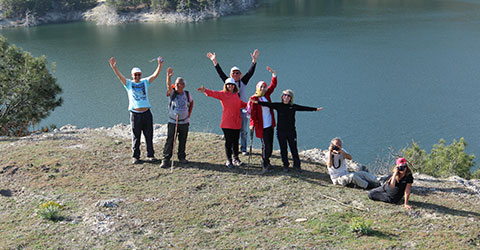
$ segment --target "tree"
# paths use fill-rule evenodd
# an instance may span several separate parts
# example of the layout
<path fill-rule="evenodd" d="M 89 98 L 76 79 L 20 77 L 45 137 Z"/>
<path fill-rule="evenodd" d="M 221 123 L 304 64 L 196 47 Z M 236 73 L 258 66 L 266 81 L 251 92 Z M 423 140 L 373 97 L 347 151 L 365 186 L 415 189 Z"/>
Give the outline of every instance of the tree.
<path fill-rule="evenodd" d="M 458 141 L 454 139 L 451 145 L 445 145 L 445 139 L 440 139 L 439 143 L 434 145 L 429 155 L 414 142 L 410 148 L 405 148 L 402 150 L 406 159 L 412 163 L 418 168 L 420 173 L 422 173 L 437 177 L 447 177 L 451 175 L 456 175 L 468 179 L 472 177 L 480 176 L 480 171 L 472 175 L 471 170 L 475 163 L 474 161 L 475 155 L 468 155 L 465 151 L 467 144 L 462 136 Z"/>
<path fill-rule="evenodd" d="M 0 36 L 0 135 L 6 135 L 21 136 L 29 133 L 28 129 L 30 125 L 38 124 L 41 120 L 47 117 L 54 109 L 62 104 L 62 99 L 58 96 L 62 91 L 56 80 L 50 73 L 47 67 L 47 61 L 45 56 L 38 57 L 34 57 L 29 53 L 23 51 L 13 45 L 9 45 L 5 37 Z"/>

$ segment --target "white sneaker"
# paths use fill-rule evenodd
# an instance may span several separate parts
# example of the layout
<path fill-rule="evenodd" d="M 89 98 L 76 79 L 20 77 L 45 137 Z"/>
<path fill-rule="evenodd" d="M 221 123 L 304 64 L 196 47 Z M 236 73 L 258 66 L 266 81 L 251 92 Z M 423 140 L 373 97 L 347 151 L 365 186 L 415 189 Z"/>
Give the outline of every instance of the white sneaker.
<path fill-rule="evenodd" d="M 233 161 L 233 165 L 236 166 L 241 166 L 244 164 L 238 159 L 234 159 Z"/>

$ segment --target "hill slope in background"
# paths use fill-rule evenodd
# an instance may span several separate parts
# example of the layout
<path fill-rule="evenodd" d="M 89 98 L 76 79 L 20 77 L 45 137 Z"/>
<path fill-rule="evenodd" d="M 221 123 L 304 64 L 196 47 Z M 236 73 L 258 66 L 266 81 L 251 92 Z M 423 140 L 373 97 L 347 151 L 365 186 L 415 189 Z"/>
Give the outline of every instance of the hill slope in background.
<path fill-rule="evenodd" d="M 173 170 L 159 168 L 159 164 L 145 163 L 138 165 L 130 165 L 130 139 L 116 129 L 79 129 L 65 127 L 54 133 L 37 134 L 23 138 L 0 138 L 0 249 L 21 248 L 35 249 L 56 248 L 74 249 L 87 248 L 118 249 L 123 248 L 166 248 L 221 249 L 231 248 L 300 249 L 478 249 L 480 245 L 480 196 L 478 180 L 467 181 L 456 177 L 442 180 L 416 174 L 411 197 L 412 211 L 407 211 L 402 206 L 369 201 L 367 191 L 332 185 L 324 165 L 306 159 L 302 161 L 303 173 L 284 173 L 280 170 L 261 175 L 259 150 L 254 150 L 251 165 L 231 170 L 224 167 L 224 153 L 222 136 L 203 133 L 190 133 L 187 145 L 187 157 L 191 162 L 182 166 L 177 164 Z M 37 213 L 39 205 L 47 201 L 55 201 L 63 205 L 61 221 L 53 222 L 40 218 Z M 354 217 L 372 221 L 372 231 L 367 235 L 360 236 L 350 231 L 349 226 Z M 162 154 L 165 126 L 156 125 L 155 147 L 157 157 Z M 278 152 L 274 152 L 272 164 L 279 167 L 282 163 Z M 240 159 L 245 162 L 249 159 L 244 156 Z"/>

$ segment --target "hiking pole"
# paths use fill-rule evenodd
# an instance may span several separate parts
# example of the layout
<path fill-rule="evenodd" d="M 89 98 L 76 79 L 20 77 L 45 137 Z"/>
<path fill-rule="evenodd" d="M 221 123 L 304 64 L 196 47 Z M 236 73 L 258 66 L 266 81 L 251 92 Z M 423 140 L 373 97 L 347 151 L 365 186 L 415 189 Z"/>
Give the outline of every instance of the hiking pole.
<path fill-rule="evenodd" d="M 178 126 L 179 115 L 177 113 L 176 117 L 176 121 L 174 137 L 173 143 L 172 154 L 171 169 L 171 173 L 173 173 L 174 159 L 175 146 L 177 138 L 177 134 Z"/>
<path fill-rule="evenodd" d="M 253 140 L 254 126 L 250 131 L 250 139 L 251 143 L 250 144 L 249 154 L 247 168 L 247 172 L 250 167 L 250 162 L 252 154 Z"/>

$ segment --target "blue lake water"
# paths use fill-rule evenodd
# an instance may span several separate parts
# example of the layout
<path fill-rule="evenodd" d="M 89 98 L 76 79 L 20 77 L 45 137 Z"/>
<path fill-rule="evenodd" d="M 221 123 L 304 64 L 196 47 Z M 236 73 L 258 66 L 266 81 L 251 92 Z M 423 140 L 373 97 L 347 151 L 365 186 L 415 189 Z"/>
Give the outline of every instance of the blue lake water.
<path fill-rule="evenodd" d="M 276 1 L 261 1 L 259 7 L 244 14 L 196 23 L 179 24 L 139 23 L 114 26 L 97 26 L 93 23 L 82 22 L 0 30 L 9 41 L 37 56 L 46 55 L 49 62 L 55 62 L 55 76 L 63 89 L 64 104 L 43 121 L 42 125 L 55 124 L 59 127 L 69 123 L 81 127 L 100 127 L 129 122 L 126 92 L 108 65 L 108 58 L 115 56 L 124 75 L 129 75 L 131 67 L 138 66 L 148 75 L 154 71 L 156 64 L 148 62 L 160 54 L 167 60 L 159 78 L 150 89 L 150 99 L 155 123 L 166 123 L 167 99 L 165 95 L 165 67 L 172 67 L 176 75 L 184 77 L 195 101 L 190 130 L 220 133 L 221 106 L 218 101 L 195 91 L 202 83 L 208 88 L 220 90 L 222 85 L 210 61 L 205 55 L 209 51 L 216 52 L 218 60 L 225 70 L 235 65 L 246 71 L 250 64 L 250 53 L 257 48 L 260 52 L 257 69 L 248 87 L 252 95 L 257 81 L 271 79 L 266 67 L 270 66 L 277 71 L 279 84 L 273 95 L 274 100 L 279 101 L 281 90 L 288 88 L 295 90 L 295 103 L 311 106 L 323 106 L 324 111 L 297 113 L 297 126 L 299 149 L 326 148 L 331 138 L 341 136 L 345 147 L 357 161 L 371 165 L 377 157 L 385 157 L 390 146 L 399 149 L 408 145 L 413 139 L 428 150 L 442 137 L 449 143 L 463 136 L 469 144 L 466 151 L 480 156 L 480 69 L 480 2 L 455 0 L 396 0 L 388 1 L 354 0 L 347 1 L 311 0 L 280 0 Z"/>

